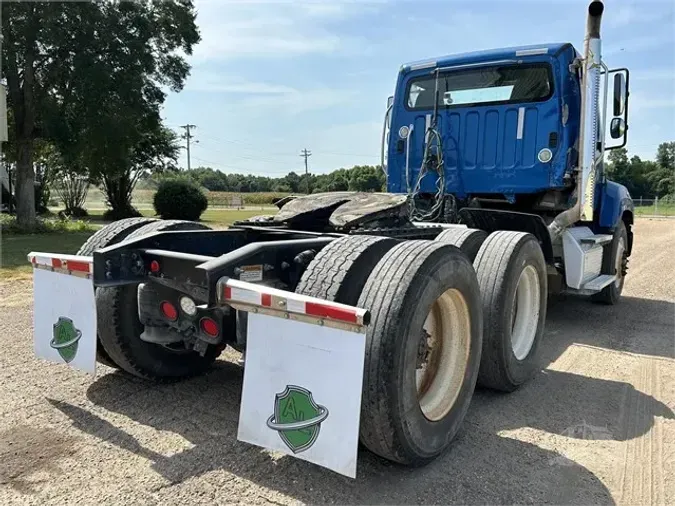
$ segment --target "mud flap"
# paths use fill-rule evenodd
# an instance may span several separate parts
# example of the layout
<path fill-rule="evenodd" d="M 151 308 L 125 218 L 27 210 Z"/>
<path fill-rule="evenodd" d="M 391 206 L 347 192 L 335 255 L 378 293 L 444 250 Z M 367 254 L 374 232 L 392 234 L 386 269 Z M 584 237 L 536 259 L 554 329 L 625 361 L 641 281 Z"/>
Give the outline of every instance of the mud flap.
<path fill-rule="evenodd" d="M 248 335 L 242 398 L 238 430 L 238 439 L 320 465 L 352 478 L 356 478 L 356 469 L 365 346 L 365 335 L 357 333 L 264 315 L 250 313 L 248 324 Z"/>
<path fill-rule="evenodd" d="M 90 257 L 69 257 L 72 269 L 68 269 L 68 260 L 64 258 L 56 259 L 31 253 L 29 257 L 34 267 L 34 352 L 38 358 L 65 365 L 94 375 L 96 368 L 96 320 L 95 297 L 90 274 Z M 51 265 L 55 259 L 57 267 Z"/>
<path fill-rule="evenodd" d="M 227 301 L 238 309 L 248 311 L 248 323 L 244 378 L 237 439 L 320 465 L 352 478 L 356 478 L 356 469 L 365 351 L 365 312 L 353 307 L 229 279 L 225 286 Z"/>

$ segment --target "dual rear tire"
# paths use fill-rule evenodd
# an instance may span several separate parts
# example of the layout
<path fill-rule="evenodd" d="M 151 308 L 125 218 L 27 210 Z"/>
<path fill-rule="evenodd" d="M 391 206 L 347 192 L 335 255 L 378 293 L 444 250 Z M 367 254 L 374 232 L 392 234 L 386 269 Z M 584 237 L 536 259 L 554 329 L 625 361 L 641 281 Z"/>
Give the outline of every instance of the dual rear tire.
<path fill-rule="evenodd" d="M 483 312 L 483 347 L 478 382 L 480 386 L 507 392 L 513 391 L 528 380 L 536 371 L 538 364 L 538 352 L 544 329 L 547 304 L 547 276 L 545 260 L 539 243 L 533 235 L 521 232 L 497 231 L 489 235 L 483 230 L 459 227 L 450 227 L 437 236 L 436 241 L 447 242 L 460 248 L 473 262 L 480 288 Z"/>
<path fill-rule="evenodd" d="M 482 333 L 480 296 L 476 275 L 468 259 L 458 248 L 441 242 L 423 241 L 396 242 L 386 238 L 370 237 L 345 237 L 335 241 L 322 251 L 308 267 L 298 287 L 299 293 L 368 308 L 371 312 L 371 322 L 367 330 L 360 435 L 361 443 L 371 451 L 389 460 L 409 465 L 422 465 L 432 460 L 445 450 L 455 435 L 466 413 L 476 382 L 480 358 Z M 344 289 L 325 290 L 323 284 L 310 281 L 319 277 L 344 284 Z"/>

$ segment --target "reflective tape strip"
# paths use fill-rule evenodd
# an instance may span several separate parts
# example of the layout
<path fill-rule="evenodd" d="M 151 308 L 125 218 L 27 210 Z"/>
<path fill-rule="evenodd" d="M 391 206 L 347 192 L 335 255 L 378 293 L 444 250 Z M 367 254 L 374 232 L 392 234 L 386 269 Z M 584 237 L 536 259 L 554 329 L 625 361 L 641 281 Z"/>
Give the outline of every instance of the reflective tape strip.
<path fill-rule="evenodd" d="M 529 56 L 547 54 L 549 49 L 545 48 L 535 48 L 537 49 L 532 49 L 522 50 L 516 51 L 515 54 L 517 57 L 520 56 Z"/>
<path fill-rule="evenodd" d="M 525 111 L 525 107 L 521 107 L 518 109 L 517 130 L 517 137 L 515 137 L 519 140 L 523 138 L 524 127 Z"/>
<path fill-rule="evenodd" d="M 35 267 L 57 270 L 67 274 L 73 272 L 85 274 L 89 275 L 93 273 L 93 257 L 85 256 L 55 254 L 36 252 L 32 252 L 28 254 L 28 261 Z"/>
<path fill-rule="evenodd" d="M 238 309 L 305 321 L 320 325 L 334 326 L 345 325 L 351 329 L 362 332 L 369 321 L 369 314 L 367 310 L 303 295 L 276 289 L 266 286 L 249 283 L 229 278 L 222 278 L 218 283 L 218 299 L 220 303 L 230 305 Z"/>

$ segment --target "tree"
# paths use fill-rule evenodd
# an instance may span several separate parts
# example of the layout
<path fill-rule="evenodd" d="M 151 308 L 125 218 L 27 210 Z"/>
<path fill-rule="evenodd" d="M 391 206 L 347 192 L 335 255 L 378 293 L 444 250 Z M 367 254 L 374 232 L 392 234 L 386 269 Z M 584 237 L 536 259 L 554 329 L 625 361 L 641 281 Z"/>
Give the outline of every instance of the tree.
<path fill-rule="evenodd" d="M 179 92 L 190 69 L 179 51 L 189 55 L 200 38 L 195 23 L 195 12 L 191 0 L 177 0 L 172 2 L 2 2 L 2 30 L 5 38 L 1 54 L 8 86 L 8 105 L 13 114 L 15 138 L 13 143 L 17 168 L 17 221 L 24 226 L 33 225 L 34 140 L 41 137 L 52 140 L 77 170 L 82 170 L 81 150 L 89 149 L 108 158 L 103 162 L 96 160 L 98 173 L 106 171 L 109 182 L 118 180 L 117 175 L 138 164 L 139 144 L 144 142 L 139 129 L 148 124 L 156 133 L 159 122 L 159 108 L 166 97 L 162 85 Z M 121 195 L 125 193 L 125 188 L 110 187 Z M 82 157 L 92 163 L 92 152 Z"/>
<path fill-rule="evenodd" d="M 384 183 L 384 177 L 381 170 L 377 167 L 371 166 L 355 166 L 350 170 L 349 186 L 349 190 L 356 191 L 382 191 Z"/>

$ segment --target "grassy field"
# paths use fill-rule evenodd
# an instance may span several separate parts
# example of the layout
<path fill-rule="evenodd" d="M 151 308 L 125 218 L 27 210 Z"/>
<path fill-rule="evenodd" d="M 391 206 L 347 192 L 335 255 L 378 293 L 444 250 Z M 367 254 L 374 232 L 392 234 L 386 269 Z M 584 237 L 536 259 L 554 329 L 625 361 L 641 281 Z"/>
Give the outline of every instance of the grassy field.
<path fill-rule="evenodd" d="M 213 209 L 208 209 L 201 215 L 201 222 L 215 228 L 223 228 L 230 225 L 236 221 L 240 221 L 257 215 L 268 214 L 274 214 L 274 209 L 267 212 L 258 210 Z M 89 210 L 89 220 L 93 223 L 104 223 L 103 216 L 104 211 L 100 209 Z M 154 217 L 155 213 L 153 209 L 141 208 L 138 210 L 145 216 L 150 217 Z"/>
<path fill-rule="evenodd" d="M 281 198 L 288 195 L 287 193 L 265 192 L 244 193 L 228 192 L 217 192 L 205 191 L 209 206 L 230 206 L 232 201 L 232 197 L 241 197 L 244 206 L 260 208 L 273 206 L 272 201 L 276 198 Z M 132 205 L 139 207 L 152 207 L 153 198 L 155 191 L 154 189 L 137 189 L 133 191 L 132 200 Z M 85 204 L 85 208 L 106 208 L 105 197 L 101 191 L 92 185 L 89 190 Z"/>
<path fill-rule="evenodd" d="M 32 268 L 27 260 L 27 254 L 32 251 L 45 252 L 57 251 L 61 253 L 72 254 L 76 253 L 79 248 L 94 231 L 89 232 L 76 232 L 3 236 L 0 242 L 0 279 L 6 280 L 31 276 Z"/>
<path fill-rule="evenodd" d="M 31 275 L 31 268 L 26 259 L 27 254 L 31 251 L 56 252 L 70 254 L 76 253 L 79 248 L 94 231 L 86 232 L 70 232 L 18 235 L 3 234 L 0 243 L 0 279 L 4 280 L 25 277 Z M 261 214 L 261 210 L 246 210 L 212 209 L 206 211 L 202 216 L 202 222 L 213 228 L 224 228 L 237 221 L 243 220 Z M 106 224 L 103 220 L 103 210 L 92 210 L 88 219 L 93 226 L 97 228 Z M 145 216 L 152 217 L 155 212 L 151 209 L 140 209 Z"/>
<path fill-rule="evenodd" d="M 675 203 L 659 203 L 658 206 L 654 205 L 648 206 L 635 206 L 635 214 L 639 216 L 675 216 Z"/>

